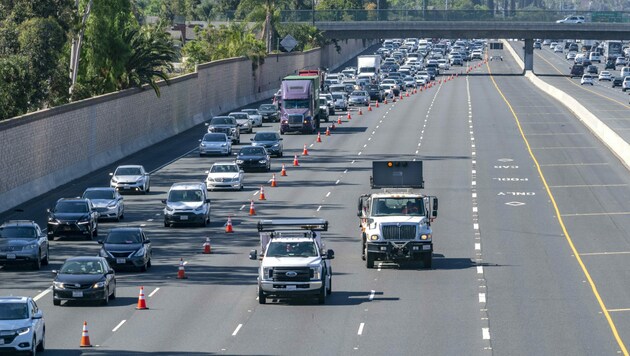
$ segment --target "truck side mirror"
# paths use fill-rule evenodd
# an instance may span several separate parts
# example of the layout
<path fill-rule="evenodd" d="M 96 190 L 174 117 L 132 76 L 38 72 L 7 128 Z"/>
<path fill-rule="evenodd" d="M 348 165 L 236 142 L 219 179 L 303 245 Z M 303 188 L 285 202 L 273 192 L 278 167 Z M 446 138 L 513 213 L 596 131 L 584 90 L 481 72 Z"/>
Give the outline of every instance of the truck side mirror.
<path fill-rule="evenodd" d="M 357 216 L 361 216 L 362 212 L 363 204 L 362 204 L 363 202 L 362 198 L 359 198 L 358 203 L 358 207 Z"/>
<path fill-rule="evenodd" d="M 326 258 L 329 259 L 334 259 L 334 251 L 332 249 L 328 249 L 327 252 Z"/>
<path fill-rule="evenodd" d="M 432 218 L 436 218 L 438 214 L 438 199 L 437 197 L 433 197 L 433 203 Z"/>
<path fill-rule="evenodd" d="M 251 250 L 249 254 L 249 259 L 252 260 L 256 260 L 258 259 L 257 254 L 257 250 L 253 249 L 255 250 Z"/>

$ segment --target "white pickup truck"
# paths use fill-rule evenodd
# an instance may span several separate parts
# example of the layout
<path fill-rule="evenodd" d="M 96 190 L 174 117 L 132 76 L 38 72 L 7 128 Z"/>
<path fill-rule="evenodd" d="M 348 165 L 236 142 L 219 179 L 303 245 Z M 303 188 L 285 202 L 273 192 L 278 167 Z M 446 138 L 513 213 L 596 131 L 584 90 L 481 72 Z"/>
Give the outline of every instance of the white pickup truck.
<path fill-rule="evenodd" d="M 334 250 L 326 250 L 321 238 L 321 232 L 328 230 L 328 222 L 322 219 L 311 218 L 301 219 L 260 220 L 257 225 L 261 243 L 261 252 L 259 256 L 256 249 L 250 252 L 249 259 L 260 261 L 258 277 L 258 299 L 260 304 L 265 304 L 268 297 L 280 299 L 310 297 L 316 298 L 319 304 L 324 304 L 327 296 L 332 293 L 332 268 L 330 260 L 334 258 Z"/>

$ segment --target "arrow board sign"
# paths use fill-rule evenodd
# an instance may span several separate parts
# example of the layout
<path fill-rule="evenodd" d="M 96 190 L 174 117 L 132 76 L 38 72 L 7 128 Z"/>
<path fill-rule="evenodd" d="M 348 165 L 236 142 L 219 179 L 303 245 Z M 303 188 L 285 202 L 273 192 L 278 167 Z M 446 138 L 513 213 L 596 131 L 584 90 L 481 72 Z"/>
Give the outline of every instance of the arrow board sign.
<path fill-rule="evenodd" d="M 279 43 L 289 52 L 290 52 L 297 46 L 298 42 L 295 38 L 290 35 L 288 35 Z"/>

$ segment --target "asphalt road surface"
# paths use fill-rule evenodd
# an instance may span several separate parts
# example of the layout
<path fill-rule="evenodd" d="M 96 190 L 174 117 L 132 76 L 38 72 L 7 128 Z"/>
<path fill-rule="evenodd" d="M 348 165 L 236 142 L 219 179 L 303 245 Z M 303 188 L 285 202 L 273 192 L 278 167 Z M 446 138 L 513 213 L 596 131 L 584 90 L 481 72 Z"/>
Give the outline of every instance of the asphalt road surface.
<path fill-rule="evenodd" d="M 459 67 L 429 89 L 369 111 L 352 108 L 350 119 L 342 112 L 342 123 L 318 144 L 315 135 L 284 135 L 285 157 L 272 161 L 279 187 L 270 188 L 271 173 L 246 173 L 245 190 L 212 192 L 212 221 L 210 227 L 163 227 L 161 201 L 173 182 L 202 180 L 209 165 L 223 157 L 199 157 L 195 148 L 206 127 L 197 127 L 20 206 L 23 212 L 9 212 L 0 219 L 32 218 L 45 227 L 45 211 L 57 198 L 77 196 L 88 186 L 107 186 L 110 172 L 118 164 L 142 164 L 152 172 L 152 189 L 149 195 L 125 195 L 126 212 L 124 222 L 100 224 L 99 238 L 115 225 L 144 226 L 154 245 L 153 267 L 147 272 L 118 271 L 118 298 L 105 307 L 87 303 L 52 304 L 50 272 L 72 255 L 95 255 L 100 248 L 96 241 L 56 240 L 51 243 L 51 264 L 36 273 L 24 268 L 5 268 L 0 271 L 0 295 L 35 295 L 46 316 L 48 355 L 104 354 L 159 355 L 255 354 L 260 355 L 606 355 L 627 354 L 625 343 L 630 337 L 630 294 L 626 283 L 629 269 L 630 194 L 628 170 L 559 103 L 535 90 L 526 78 L 508 74 L 521 71 L 507 55 L 503 61 L 476 62 L 469 76 Z M 435 255 L 432 269 L 384 263 L 369 271 L 361 259 L 356 203 L 360 194 L 368 192 L 371 161 L 383 159 L 424 160 L 425 193 L 440 197 L 440 215 L 433 225 Z M 324 217 L 331 225 L 324 237 L 328 248 L 335 249 L 333 293 L 322 306 L 309 301 L 276 301 L 261 306 L 256 299 L 256 261 L 248 260 L 248 251 L 260 247 L 255 225 L 259 218 Z M 83 321 L 87 321 L 93 349 L 78 348 Z M 135 310 L 139 287 L 143 285 L 149 310 Z M 187 280 L 176 279 L 180 257 L 186 262 Z M 202 255 L 204 238 L 211 237 L 213 254 Z M 223 233 L 228 216 L 232 216 L 235 234 Z M 256 216 L 248 216 L 250 201 L 255 201 Z M 265 186 L 266 201 L 259 201 L 260 186 Z M 279 175 L 282 162 L 287 166 L 287 178 Z M 300 167 L 292 167 L 293 155 L 298 155 Z M 277 130 L 277 124 L 265 124 L 263 128 Z M 301 156 L 305 144 L 310 155 Z"/>

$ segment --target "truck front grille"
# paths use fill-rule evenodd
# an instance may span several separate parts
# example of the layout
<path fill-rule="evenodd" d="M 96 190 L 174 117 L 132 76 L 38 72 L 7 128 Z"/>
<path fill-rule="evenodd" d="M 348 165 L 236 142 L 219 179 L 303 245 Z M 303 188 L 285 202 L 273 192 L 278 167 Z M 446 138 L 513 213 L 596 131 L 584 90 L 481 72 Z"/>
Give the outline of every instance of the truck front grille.
<path fill-rule="evenodd" d="M 415 239 L 416 235 L 416 225 L 383 225 L 382 228 L 383 238 L 386 240 L 411 240 Z"/>
<path fill-rule="evenodd" d="M 277 267 L 273 269 L 273 273 L 272 277 L 273 281 L 294 282 L 306 282 L 310 281 L 311 273 L 311 269 L 308 267 L 297 267 L 293 268 L 287 267 Z"/>

